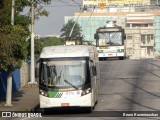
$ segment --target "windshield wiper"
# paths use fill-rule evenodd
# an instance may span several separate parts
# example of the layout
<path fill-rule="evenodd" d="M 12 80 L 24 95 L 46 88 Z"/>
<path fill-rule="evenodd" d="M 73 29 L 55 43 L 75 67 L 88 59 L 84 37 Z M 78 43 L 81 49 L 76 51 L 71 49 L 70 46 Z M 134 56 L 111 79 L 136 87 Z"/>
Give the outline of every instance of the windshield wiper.
<path fill-rule="evenodd" d="M 63 81 L 65 82 L 73 87 L 78 90 L 78 87 L 77 87 L 68 81 L 66 80 Z"/>

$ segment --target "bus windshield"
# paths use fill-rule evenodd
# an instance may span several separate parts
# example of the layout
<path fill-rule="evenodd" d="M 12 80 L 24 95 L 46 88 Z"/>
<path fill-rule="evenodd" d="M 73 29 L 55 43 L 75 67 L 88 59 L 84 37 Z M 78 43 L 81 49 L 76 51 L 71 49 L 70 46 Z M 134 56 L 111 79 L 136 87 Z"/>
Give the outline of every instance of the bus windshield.
<path fill-rule="evenodd" d="M 40 66 L 40 84 L 47 86 L 50 88 L 69 88 L 71 87 L 77 89 L 81 86 L 87 82 L 87 73 L 88 75 L 87 68 L 87 60 L 83 58 L 55 58 L 53 59 L 45 59 L 41 61 Z"/>
<path fill-rule="evenodd" d="M 122 32 L 111 32 L 107 33 L 98 33 L 99 40 L 98 41 L 97 46 L 117 46 L 122 45 Z"/>

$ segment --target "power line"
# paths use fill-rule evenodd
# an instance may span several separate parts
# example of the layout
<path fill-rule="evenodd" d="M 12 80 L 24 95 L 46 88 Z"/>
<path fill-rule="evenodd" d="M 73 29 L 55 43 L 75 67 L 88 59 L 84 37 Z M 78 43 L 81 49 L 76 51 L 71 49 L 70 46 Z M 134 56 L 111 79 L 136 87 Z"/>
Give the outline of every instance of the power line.
<path fill-rule="evenodd" d="M 41 5 L 42 7 L 73 7 L 82 6 L 82 4 L 73 0 L 66 2 L 68 1 L 60 0 L 55 0 L 53 1 L 51 2 L 54 3 L 54 1 L 57 2 L 63 3 L 64 4 L 56 5 Z M 37 1 L 40 6 L 40 3 L 39 0 Z"/>
<path fill-rule="evenodd" d="M 74 25 L 73 25 L 69 34 L 69 39 L 71 37 L 73 30 L 79 18 L 82 13 L 84 8 L 82 8 L 79 15 L 76 19 Z"/>
<path fill-rule="evenodd" d="M 72 1 L 78 5 L 81 5 L 81 3 L 76 2 L 78 1 L 73 0 Z"/>
<path fill-rule="evenodd" d="M 88 21 L 89 21 L 94 12 L 95 8 L 95 7 L 94 5 L 93 10 L 90 15 L 88 19 Z"/>
<path fill-rule="evenodd" d="M 61 2 L 68 5 L 72 6 L 73 4 L 73 2 L 67 2 L 62 0 L 58 0 Z M 75 5 L 75 4 L 74 3 L 74 5 Z M 80 5 L 80 4 L 79 3 L 79 5 Z"/>
<path fill-rule="evenodd" d="M 80 5 L 51 5 L 45 6 L 47 5 L 40 5 L 43 7 L 73 7 L 82 6 Z"/>

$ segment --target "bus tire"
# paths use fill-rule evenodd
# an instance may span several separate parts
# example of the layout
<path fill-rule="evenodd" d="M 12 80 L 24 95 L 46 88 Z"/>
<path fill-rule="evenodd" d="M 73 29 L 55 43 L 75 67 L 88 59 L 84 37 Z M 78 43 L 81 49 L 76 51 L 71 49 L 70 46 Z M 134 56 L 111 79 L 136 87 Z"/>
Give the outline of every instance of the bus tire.
<path fill-rule="evenodd" d="M 85 112 L 90 113 L 94 110 L 94 107 L 87 107 L 86 109 L 85 107 Z"/>
<path fill-rule="evenodd" d="M 124 57 L 119 57 L 119 60 L 124 60 Z"/>

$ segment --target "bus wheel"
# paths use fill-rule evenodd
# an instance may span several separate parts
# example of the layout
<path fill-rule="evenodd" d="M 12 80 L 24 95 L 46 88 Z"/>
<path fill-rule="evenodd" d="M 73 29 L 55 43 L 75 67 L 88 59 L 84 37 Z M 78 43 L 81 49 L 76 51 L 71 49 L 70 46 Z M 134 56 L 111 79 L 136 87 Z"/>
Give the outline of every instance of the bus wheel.
<path fill-rule="evenodd" d="M 47 108 L 45 108 L 44 107 L 43 112 L 44 115 L 48 115 L 52 113 L 52 111 Z"/>
<path fill-rule="evenodd" d="M 43 114 L 46 115 L 47 113 L 47 109 L 44 108 L 43 110 Z"/>
<path fill-rule="evenodd" d="M 85 110 L 85 112 L 90 113 L 94 110 L 94 107 L 87 107 Z"/>
<path fill-rule="evenodd" d="M 119 57 L 119 60 L 123 60 L 125 58 L 123 57 Z"/>

